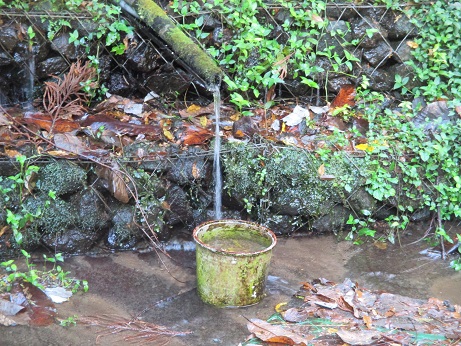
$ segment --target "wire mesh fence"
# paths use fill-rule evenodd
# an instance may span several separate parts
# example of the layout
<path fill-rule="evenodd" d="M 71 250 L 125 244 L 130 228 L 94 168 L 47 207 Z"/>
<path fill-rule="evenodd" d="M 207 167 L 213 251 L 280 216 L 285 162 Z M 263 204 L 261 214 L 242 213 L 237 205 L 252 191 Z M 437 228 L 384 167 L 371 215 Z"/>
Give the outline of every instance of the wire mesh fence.
<path fill-rule="evenodd" d="M 50 75 L 61 75 L 67 72 L 72 63 L 79 60 L 98 60 L 98 83 L 107 87 L 107 92 L 128 97 L 142 97 L 150 93 L 178 96 L 189 92 L 198 95 L 206 93 L 200 78 L 169 49 L 143 21 L 126 14 L 124 18 L 136 29 L 124 40 L 125 50 L 121 55 L 108 48 L 105 37 L 95 38 L 84 45 L 69 44 L 75 29 L 81 37 L 88 37 L 95 30 L 91 14 L 87 12 L 16 11 L 2 9 L 0 13 L 3 23 L 0 29 L 0 34 L 9 32 L 8 38 L 0 39 L 0 69 L 4 75 L 0 79 L 1 99 L 2 105 L 29 104 L 32 99 L 40 100 L 43 94 L 43 83 L 50 79 Z M 226 146 L 221 151 L 226 179 L 225 198 L 237 195 L 237 200 L 226 201 L 240 213 L 251 215 L 262 223 L 292 231 L 312 228 L 314 220 L 331 213 L 340 205 L 359 212 L 362 207 L 360 189 L 361 159 L 346 152 L 342 152 L 341 161 L 329 177 L 319 180 L 319 168 L 323 164 L 316 153 L 289 146 L 281 146 L 268 141 L 249 143 L 244 147 L 245 155 L 238 147 Z M 340 64 L 345 55 L 350 54 L 358 59 L 351 70 L 336 76 L 339 84 L 356 82 L 351 75 L 359 76 L 365 69 L 371 77 L 403 65 L 409 57 L 409 40 L 418 34 L 401 10 L 409 4 L 402 4 L 399 10 L 390 10 L 383 6 L 359 5 L 352 3 L 328 2 L 324 16 L 330 20 L 329 28 L 318 35 L 319 46 L 331 51 L 330 69 L 334 69 L 331 62 L 337 57 Z M 163 147 L 141 148 L 133 146 L 133 150 L 124 148 L 124 157 L 121 164 L 148 172 L 151 178 L 158 175 L 188 190 L 184 200 L 177 191 L 167 203 L 166 210 L 178 201 L 186 202 L 195 210 L 199 210 L 207 218 L 206 211 L 213 202 L 213 181 L 211 171 L 213 164 L 213 153 L 211 149 L 181 150 Z M 277 4 L 268 4 L 265 22 L 268 27 L 281 28 Z M 327 85 L 333 91 L 337 88 L 331 82 L 335 73 L 315 75 L 320 85 Z M 49 35 L 50 21 L 68 20 L 70 26 Z M 226 24 L 223 18 L 216 26 L 202 27 L 212 35 Z M 193 225 L 191 211 L 179 217 L 181 224 Z M 288 94 L 293 94 L 292 86 L 288 83 L 282 86 Z M 312 99 L 325 97 L 312 89 Z M 374 87 L 392 90 L 388 80 L 385 85 Z M 150 187 L 146 182 L 141 182 L 139 188 L 143 190 Z M 289 34 L 282 28 L 278 35 L 282 37 Z M 346 177 L 346 170 L 352 181 L 338 181 Z M 274 219 L 280 216 L 288 218 L 283 222 Z M 312 185 L 317 188 L 317 194 L 312 194 Z M 29 29 L 36 35 L 31 41 Z M 349 183 L 348 192 L 344 190 L 345 183 Z M 358 26 L 362 32 L 352 33 Z M 191 14 L 191 21 L 197 16 Z M 81 159 L 80 164 L 88 163 Z"/>
<path fill-rule="evenodd" d="M 83 8 L 80 12 L 25 11 L 2 9 L 0 13 L 3 23 L 1 28 L 5 37 L 0 43 L 2 54 L 1 68 L 4 75 L 2 89 L 2 105 L 29 102 L 31 95 L 40 99 L 43 82 L 53 75 L 61 75 L 66 72 L 73 61 L 90 59 L 97 62 L 99 72 L 98 83 L 112 93 L 127 96 L 143 97 L 150 92 L 172 96 L 179 96 L 185 93 L 207 94 L 199 77 L 170 50 L 155 33 L 139 19 L 125 12 L 124 17 L 135 29 L 132 35 L 122 38 L 126 52 L 121 55 L 107 47 L 106 37 L 94 37 L 97 28 L 92 15 Z M 327 2 L 325 16 L 330 22 L 326 30 L 318 33 L 318 52 L 328 50 L 332 56 L 317 61 L 325 66 L 325 72 L 313 76 L 320 85 L 327 85 L 333 91 L 338 91 L 338 84 L 354 82 L 364 71 L 372 77 L 382 78 L 381 72 L 409 60 L 408 40 L 418 33 L 401 10 L 414 5 L 402 3 L 400 9 L 392 10 L 382 6 Z M 278 4 L 269 4 L 261 15 L 265 16 L 264 23 L 280 41 L 286 40 L 290 34 L 280 23 L 286 19 Z M 222 33 L 227 21 L 216 12 L 201 12 L 201 16 L 215 16 L 216 20 L 213 25 L 203 24 L 201 29 L 208 34 L 207 39 L 201 42 L 205 45 L 218 46 L 222 40 Z M 343 66 L 335 66 L 334 59 L 342 65 L 346 53 L 358 58 L 351 71 L 342 71 Z M 289 94 L 295 93 L 293 83 L 288 82 L 280 87 Z M 79 37 L 93 37 L 81 44 L 72 38 L 76 29 Z M 377 81 L 374 87 L 388 90 L 392 89 L 388 81 L 382 85 Z M 198 15 L 191 14 L 180 20 L 193 21 Z M 302 89 L 315 96 L 319 97 L 317 90 Z M 400 66 L 398 72 L 410 73 Z M 34 34 L 33 39 L 28 38 L 30 33 Z M 31 91 L 32 85 L 36 91 Z"/>

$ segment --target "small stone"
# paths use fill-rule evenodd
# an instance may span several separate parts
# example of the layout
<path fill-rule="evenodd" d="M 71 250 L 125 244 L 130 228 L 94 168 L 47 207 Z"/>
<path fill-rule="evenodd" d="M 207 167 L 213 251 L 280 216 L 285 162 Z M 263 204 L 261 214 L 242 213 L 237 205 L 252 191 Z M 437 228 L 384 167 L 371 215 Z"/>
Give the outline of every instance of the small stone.
<path fill-rule="evenodd" d="M 259 132 L 258 128 L 252 117 L 244 116 L 238 120 L 234 122 L 232 129 L 232 133 L 235 138 L 237 138 L 252 137 L 254 134 Z"/>

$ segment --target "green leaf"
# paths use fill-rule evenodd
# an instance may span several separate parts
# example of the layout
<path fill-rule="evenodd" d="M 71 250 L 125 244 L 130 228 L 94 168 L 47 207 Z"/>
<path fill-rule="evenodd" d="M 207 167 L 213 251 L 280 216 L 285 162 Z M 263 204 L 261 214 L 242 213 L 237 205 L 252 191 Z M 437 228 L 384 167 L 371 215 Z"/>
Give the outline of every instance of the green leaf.
<path fill-rule="evenodd" d="M 73 44 L 77 45 L 80 43 L 78 42 L 79 32 L 77 30 L 75 30 L 68 35 L 70 35 L 69 38 L 69 43 L 75 43 Z"/>

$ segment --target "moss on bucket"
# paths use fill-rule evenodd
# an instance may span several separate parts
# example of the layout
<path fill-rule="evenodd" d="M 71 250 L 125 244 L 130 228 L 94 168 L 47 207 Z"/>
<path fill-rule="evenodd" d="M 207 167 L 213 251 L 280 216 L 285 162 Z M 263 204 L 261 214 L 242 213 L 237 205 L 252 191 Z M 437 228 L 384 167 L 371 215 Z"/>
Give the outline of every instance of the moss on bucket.
<path fill-rule="evenodd" d="M 197 286 L 198 294 L 204 302 L 219 307 L 235 307 L 252 305 L 258 303 L 263 297 L 273 247 L 277 244 L 275 236 L 269 229 L 254 223 L 238 220 L 220 220 L 203 223 L 194 230 L 194 239 L 197 243 L 196 255 L 197 261 Z"/>

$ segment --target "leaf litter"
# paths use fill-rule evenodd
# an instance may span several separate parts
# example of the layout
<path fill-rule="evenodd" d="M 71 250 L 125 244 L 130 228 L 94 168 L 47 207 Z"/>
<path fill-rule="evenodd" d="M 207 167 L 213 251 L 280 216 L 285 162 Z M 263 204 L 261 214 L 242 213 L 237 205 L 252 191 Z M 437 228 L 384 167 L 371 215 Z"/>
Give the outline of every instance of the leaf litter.
<path fill-rule="evenodd" d="M 250 319 L 247 326 L 251 334 L 240 346 L 261 345 L 290 345 L 297 346 L 320 345 L 432 345 L 459 345 L 461 341 L 461 306 L 433 298 L 422 300 L 379 291 L 372 291 L 362 287 L 348 279 L 339 284 L 323 279 L 318 279 L 311 282 L 305 282 L 288 304 L 278 304 L 277 312 L 266 321 Z"/>
<path fill-rule="evenodd" d="M 28 282 L 21 281 L 14 284 L 11 291 L 0 295 L 0 325 L 9 326 L 21 325 L 40 326 L 47 326 L 54 323 L 56 315 L 56 309 L 53 302 L 42 290 Z"/>
<path fill-rule="evenodd" d="M 34 143 L 38 153 L 58 158 L 74 159 L 78 157 L 99 161 L 111 161 L 114 155 L 119 157 L 124 155 L 123 148 L 136 141 L 153 141 L 164 147 L 176 147 L 186 150 L 188 146 L 201 146 L 208 149 L 211 139 L 215 135 L 213 120 L 214 107 L 212 103 L 204 105 L 190 104 L 176 104 L 170 108 L 160 104 L 155 96 L 139 100 L 135 100 L 112 94 L 91 109 L 86 107 L 78 112 L 69 112 L 67 108 L 82 105 L 61 100 L 66 94 L 59 94 L 73 89 L 74 83 L 68 77 L 69 88 L 61 86 L 46 99 L 52 105 L 43 111 L 25 112 L 16 108 L 0 109 L 0 141 L 12 148 L 18 148 L 27 143 Z M 336 130 L 347 131 L 352 124 L 332 114 L 333 111 L 354 105 L 355 87 L 345 84 L 331 104 L 321 107 L 308 104 L 303 106 L 288 102 L 266 108 L 262 105 L 253 109 L 251 118 L 244 116 L 231 107 L 221 104 L 221 135 L 229 140 L 244 140 L 256 134 L 268 140 L 292 145 L 309 150 L 315 150 L 326 145 L 322 138 L 326 138 Z M 340 150 L 361 156 L 363 152 L 358 145 L 367 143 L 366 139 L 349 134 L 349 145 L 331 149 Z M 251 126 L 244 121 L 240 122 L 242 127 L 231 126 L 240 118 L 246 120 L 251 119 Z M 355 113 L 354 122 L 361 120 L 360 114 Z M 0 151 L 0 156 L 12 157 L 6 152 Z M 324 175 L 324 179 L 329 180 L 335 177 Z M 77 90 L 75 95 L 80 95 L 81 90 Z"/>

